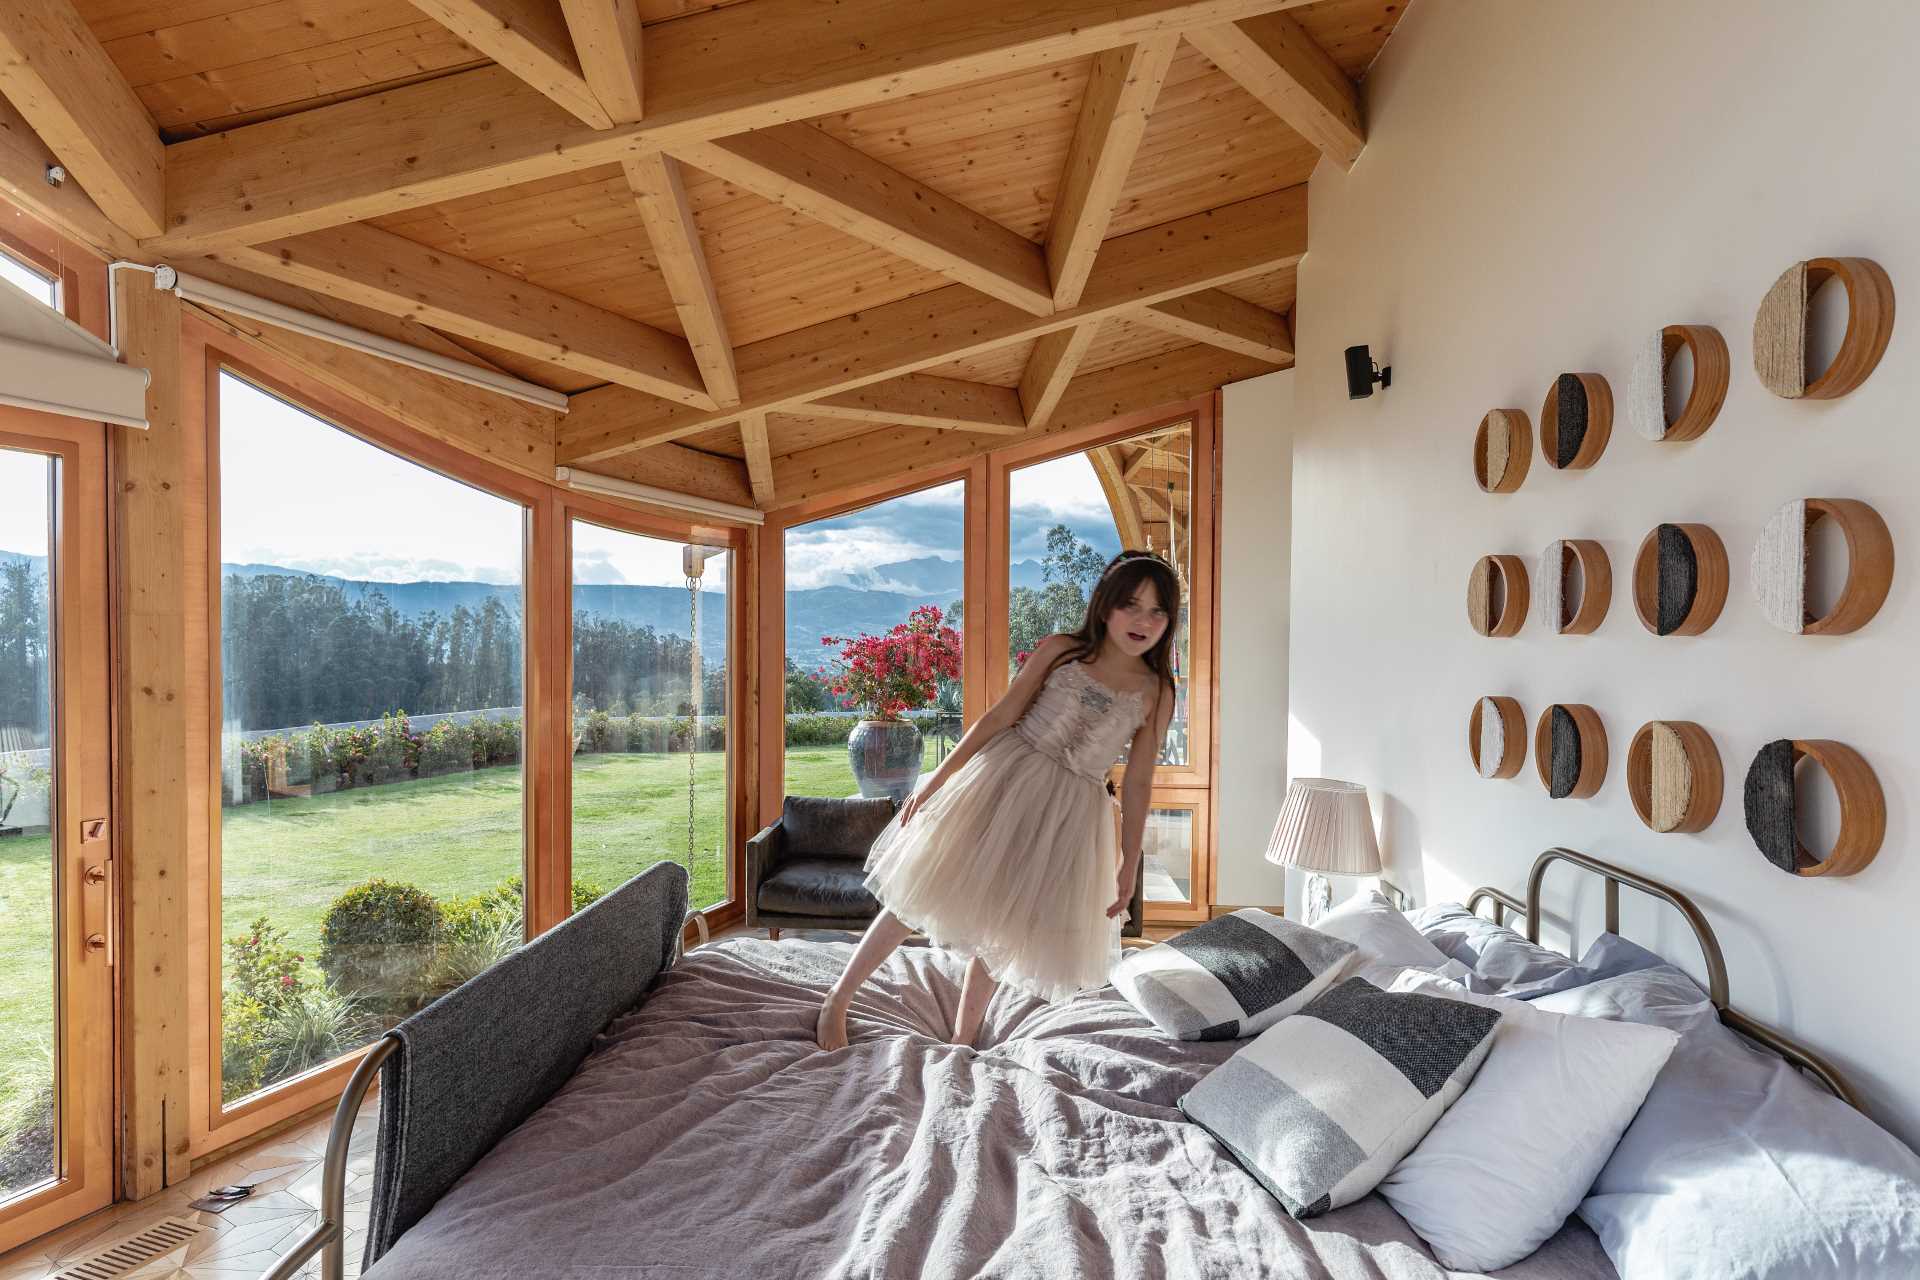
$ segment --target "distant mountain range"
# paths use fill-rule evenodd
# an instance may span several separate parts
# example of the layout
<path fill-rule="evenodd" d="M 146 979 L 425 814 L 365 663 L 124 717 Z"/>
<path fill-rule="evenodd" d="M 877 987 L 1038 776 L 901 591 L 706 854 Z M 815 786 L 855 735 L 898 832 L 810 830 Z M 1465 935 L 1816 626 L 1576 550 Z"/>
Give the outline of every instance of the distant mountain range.
<path fill-rule="evenodd" d="M 962 563 L 931 556 L 876 565 L 848 575 L 846 583 L 787 592 L 786 631 L 789 654 L 803 667 L 815 669 L 829 661 L 834 651 L 820 643 L 823 636 L 881 632 L 903 620 L 912 609 L 927 603 L 949 608 L 963 590 Z M 518 609 L 520 592 L 517 588 L 469 581 L 376 582 L 344 578 L 266 564 L 223 564 L 223 576 L 313 576 L 337 585 L 353 600 L 378 591 L 405 617 L 433 612 L 448 615 L 457 607 L 480 608 L 490 596 Z M 688 594 L 684 588 L 667 586 L 581 585 L 573 589 L 576 610 L 652 627 L 657 631 L 683 636 L 690 634 Z M 710 662 L 724 656 L 725 630 L 710 623 L 724 616 L 724 598 L 719 592 L 702 592 L 702 649 Z M 1016 562 L 1010 576 L 1012 586 L 1039 587 L 1044 581 L 1039 561 Z M 28 561 L 43 570 L 44 558 L 0 550 L 0 561 Z"/>

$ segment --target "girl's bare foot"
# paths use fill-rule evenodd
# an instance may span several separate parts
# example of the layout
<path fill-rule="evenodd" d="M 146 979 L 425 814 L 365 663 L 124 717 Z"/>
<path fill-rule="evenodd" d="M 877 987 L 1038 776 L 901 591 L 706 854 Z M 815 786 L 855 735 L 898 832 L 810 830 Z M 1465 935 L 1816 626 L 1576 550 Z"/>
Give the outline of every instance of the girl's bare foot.
<path fill-rule="evenodd" d="M 847 1047 L 848 1041 L 846 1029 L 846 1006 L 830 994 L 822 1003 L 816 1022 L 816 1042 L 821 1049 L 830 1052 Z"/>

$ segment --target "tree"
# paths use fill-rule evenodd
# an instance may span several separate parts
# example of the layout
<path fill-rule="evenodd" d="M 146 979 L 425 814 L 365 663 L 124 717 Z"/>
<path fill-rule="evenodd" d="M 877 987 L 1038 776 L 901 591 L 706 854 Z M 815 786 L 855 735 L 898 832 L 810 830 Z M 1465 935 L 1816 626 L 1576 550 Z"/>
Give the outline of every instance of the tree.
<path fill-rule="evenodd" d="M 1009 596 L 1009 651 L 1017 667 L 1024 653 L 1029 653 L 1050 634 L 1077 631 L 1084 622 L 1091 592 L 1097 584 L 1106 562 L 1097 550 L 1078 538 L 1065 524 L 1056 524 L 1047 531 L 1047 551 L 1042 561 L 1042 588 L 1014 587 Z"/>
<path fill-rule="evenodd" d="M 37 741 L 47 728 L 47 695 L 49 672 L 46 587 L 44 570 L 23 559 L 0 563 L 0 725 L 23 729 Z"/>

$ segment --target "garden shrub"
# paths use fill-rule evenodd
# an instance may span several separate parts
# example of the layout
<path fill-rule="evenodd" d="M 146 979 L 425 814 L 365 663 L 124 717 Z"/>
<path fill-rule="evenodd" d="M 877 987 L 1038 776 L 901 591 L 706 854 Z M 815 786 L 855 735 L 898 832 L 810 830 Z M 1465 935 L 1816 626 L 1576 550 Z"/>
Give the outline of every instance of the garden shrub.
<path fill-rule="evenodd" d="M 791 717 L 786 722 L 785 739 L 787 746 L 844 746 L 861 716 L 851 713 L 815 713 Z"/>
<path fill-rule="evenodd" d="M 329 985 L 306 988 L 280 1005 L 259 1036 L 263 1076 L 266 1081 L 279 1081 L 321 1066 L 362 1043 L 376 1029 L 354 1000 L 342 995 Z"/>
<path fill-rule="evenodd" d="M 6 1090 L 7 1103 L 0 1111 L 0 1196 L 5 1196 L 50 1177 L 56 1172 L 55 1129 L 55 1100 L 52 1061 L 50 1051 L 40 1063 L 16 1068 Z"/>
<path fill-rule="evenodd" d="M 375 878 L 349 889 L 334 900 L 323 919 L 320 965 L 334 991 L 361 1000 L 370 1011 L 402 1015 L 416 1009 L 429 992 L 428 979 L 441 929 L 441 911 L 434 897 L 416 886 Z"/>

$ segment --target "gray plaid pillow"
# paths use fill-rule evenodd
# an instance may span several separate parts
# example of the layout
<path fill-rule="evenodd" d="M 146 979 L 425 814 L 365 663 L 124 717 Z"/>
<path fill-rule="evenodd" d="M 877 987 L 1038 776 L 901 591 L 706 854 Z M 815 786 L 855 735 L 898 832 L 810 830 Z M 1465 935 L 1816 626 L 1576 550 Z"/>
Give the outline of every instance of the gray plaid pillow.
<path fill-rule="evenodd" d="M 1384 992 L 1358 977 L 1340 983 L 1297 1014 L 1278 1023 L 1207 1076 L 1178 1103 L 1188 1117 L 1209 1130 L 1294 1218 L 1310 1217 L 1353 1202 L 1369 1193 L 1416 1145 L 1466 1087 L 1488 1053 L 1500 1015 L 1493 1009 L 1425 994 Z"/>
<path fill-rule="evenodd" d="M 1305 1005 L 1349 972 L 1360 961 L 1359 951 L 1350 943 L 1255 908 L 1245 908 L 1193 928 L 1161 944 L 1127 953 L 1110 977 L 1122 994 L 1160 1029 L 1182 1040 L 1222 1040 L 1251 1036 Z"/>

